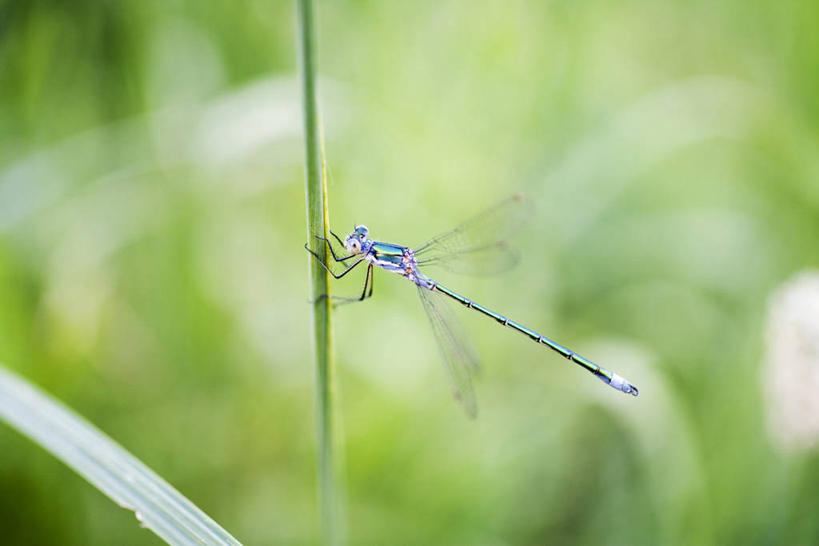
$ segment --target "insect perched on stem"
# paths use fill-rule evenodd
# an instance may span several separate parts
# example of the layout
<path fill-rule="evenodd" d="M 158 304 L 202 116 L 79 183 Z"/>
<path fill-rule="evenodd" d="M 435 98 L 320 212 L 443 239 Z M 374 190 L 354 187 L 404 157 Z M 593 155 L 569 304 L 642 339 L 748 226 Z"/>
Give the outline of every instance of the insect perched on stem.
<path fill-rule="evenodd" d="M 362 263 L 367 264 L 364 288 L 359 298 L 333 298 L 342 302 L 361 301 L 372 295 L 374 266 L 398 274 L 415 284 L 420 298 L 450 375 L 455 395 L 470 416 L 475 417 L 477 410 L 471 377 L 478 369 L 478 359 L 470 344 L 466 343 L 457 321 L 448 309 L 447 298 L 479 312 L 549 348 L 593 374 L 610 386 L 627 394 L 638 395 L 638 389 L 622 377 L 602 367 L 544 336 L 449 289 L 422 273 L 418 268 L 430 265 L 438 265 L 456 272 L 476 273 L 500 271 L 516 263 L 516 255 L 504 240 L 508 226 L 515 224 L 509 220 L 521 216 L 521 195 L 515 195 L 449 231 L 430 240 L 415 249 L 391 243 L 381 242 L 372 239 L 366 226 L 358 225 L 343 241 L 334 233 L 330 233 L 346 250 L 348 255 L 340 256 L 329 239 L 315 236 L 325 242 L 334 261 L 348 266 L 341 273 L 335 274 L 329 265 L 305 245 L 307 249 L 335 279 L 340 279 Z"/>

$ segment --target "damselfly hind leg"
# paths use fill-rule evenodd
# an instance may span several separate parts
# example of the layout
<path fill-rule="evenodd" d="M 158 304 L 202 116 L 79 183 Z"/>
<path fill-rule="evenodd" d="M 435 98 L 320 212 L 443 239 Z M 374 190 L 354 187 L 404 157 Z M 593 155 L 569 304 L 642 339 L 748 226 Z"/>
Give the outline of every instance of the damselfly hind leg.
<path fill-rule="evenodd" d="M 374 277 L 372 264 L 370 264 L 367 269 L 364 286 L 360 297 L 354 298 L 350 297 L 328 296 L 334 302 L 333 307 L 335 308 L 346 304 L 360 302 L 371 297 L 373 292 Z"/>

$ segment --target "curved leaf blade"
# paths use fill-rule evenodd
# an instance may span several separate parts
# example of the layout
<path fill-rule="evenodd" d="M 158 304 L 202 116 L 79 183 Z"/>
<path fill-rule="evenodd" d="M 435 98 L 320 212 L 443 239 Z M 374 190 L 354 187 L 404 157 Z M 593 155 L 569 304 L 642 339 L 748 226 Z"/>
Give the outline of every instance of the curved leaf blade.
<path fill-rule="evenodd" d="M 151 530 L 171 545 L 240 545 L 237 540 L 175 489 L 115 442 L 84 419 L 56 400 L 0 365 L 0 418 L 51 453 L 121 506 L 134 512 L 141 525 Z"/>

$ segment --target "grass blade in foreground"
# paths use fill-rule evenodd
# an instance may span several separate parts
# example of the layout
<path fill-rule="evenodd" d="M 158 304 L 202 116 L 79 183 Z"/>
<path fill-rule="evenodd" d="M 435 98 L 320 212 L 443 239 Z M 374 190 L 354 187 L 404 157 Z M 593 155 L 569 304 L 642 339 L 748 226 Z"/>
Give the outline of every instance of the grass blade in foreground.
<path fill-rule="evenodd" d="M 316 366 L 316 399 L 318 458 L 317 473 L 321 535 L 324 544 L 336 544 L 341 542 L 338 513 L 334 447 L 332 333 L 329 298 L 321 297 L 329 294 L 328 274 L 319 264 L 310 261 L 311 297 L 313 301 L 313 323 Z M 326 249 L 314 235 L 327 236 L 329 220 L 321 127 L 316 95 L 316 80 L 317 68 L 314 32 L 314 8 L 311 0 L 298 0 L 298 14 L 300 46 L 300 58 L 305 148 L 305 195 L 307 210 L 308 243 L 319 256 L 326 258 Z"/>
<path fill-rule="evenodd" d="M 68 408 L 24 380 L 0 366 L 0 418 L 50 452 L 124 508 L 134 511 L 141 525 L 151 530 L 170 544 L 236 545 L 240 543 L 182 495 L 119 445 Z"/>

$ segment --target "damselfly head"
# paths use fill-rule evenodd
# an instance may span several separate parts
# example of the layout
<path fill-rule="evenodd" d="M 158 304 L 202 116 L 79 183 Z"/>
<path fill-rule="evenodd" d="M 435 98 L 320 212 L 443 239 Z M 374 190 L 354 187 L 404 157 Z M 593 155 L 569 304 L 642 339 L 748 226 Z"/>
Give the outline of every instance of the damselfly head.
<path fill-rule="evenodd" d="M 361 252 L 364 241 L 366 241 L 369 233 L 367 227 L 363 225 L 359 225 L 354 228 L 354 231 L 347 236 L 344 243 L 347 250 L 353 254 L 357 254 Z"/>

